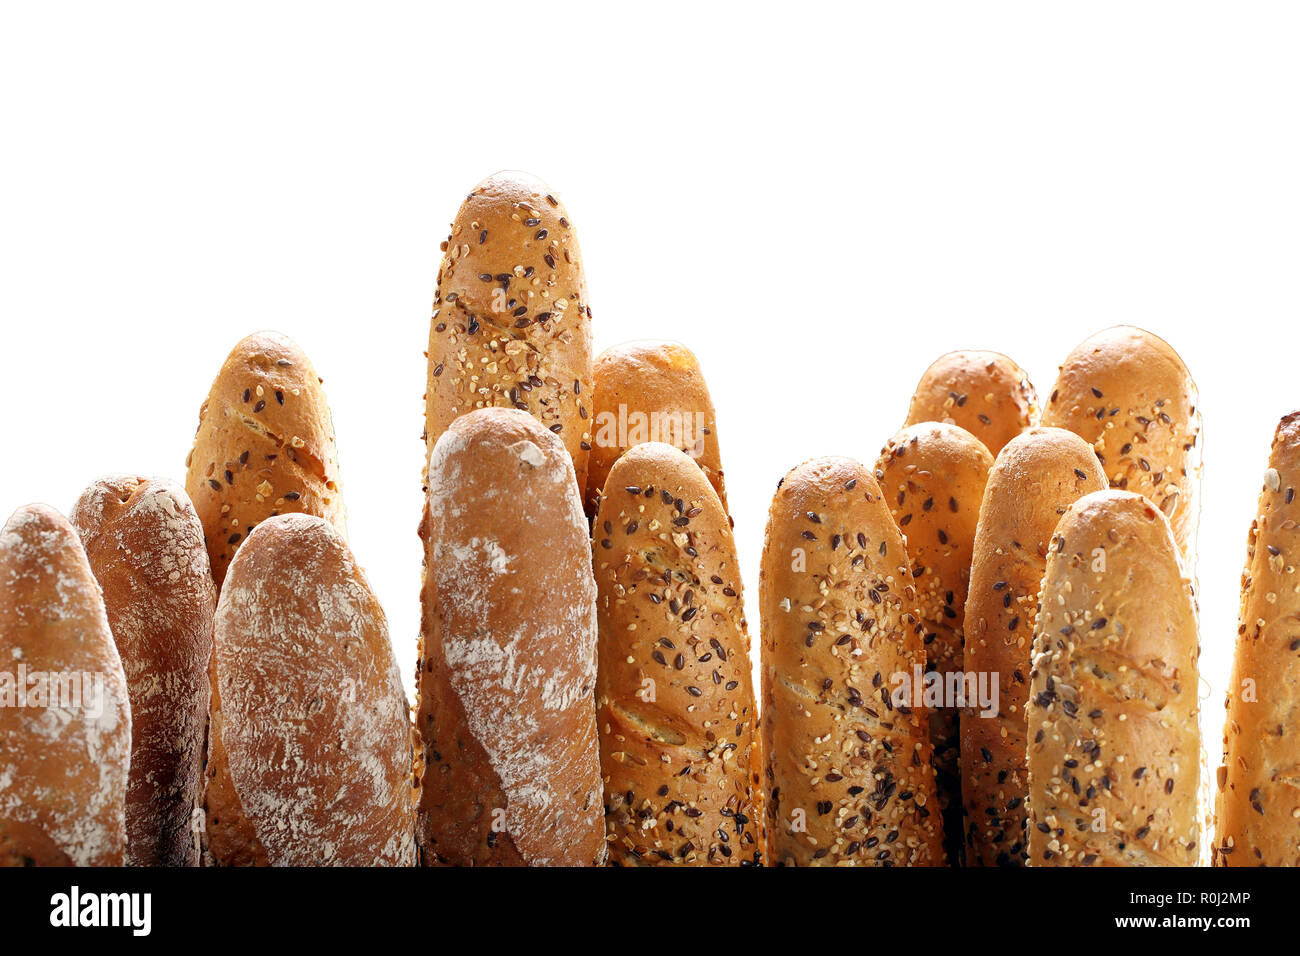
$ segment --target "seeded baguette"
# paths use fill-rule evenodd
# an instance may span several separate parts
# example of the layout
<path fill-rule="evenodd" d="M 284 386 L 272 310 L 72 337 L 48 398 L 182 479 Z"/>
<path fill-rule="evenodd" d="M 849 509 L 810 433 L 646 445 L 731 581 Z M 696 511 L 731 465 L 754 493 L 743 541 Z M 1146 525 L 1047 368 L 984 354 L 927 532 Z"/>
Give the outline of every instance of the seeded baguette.
<path fill-rule="evenodd" d="M 1191 584 L 1184 573 L 1170 524 L 1149 499 L 1131 492 L 1101 491 L 1080 498 L 1063 516 L 1052 538 L 1034 636 L 1034 657 L 1028 713 L 1030 866 L 1192 866 L 1197 858 L 1201 752 L 1198 725 L 1198 632 Z"/>
<path fill-rule="evenodd" d="M 1012 360 L 1001 353 L 990 351 L 962 350 L 943 354 L 927 368 L 916 388 L 910 403 L 906 426 L 932 421 L 954 424 L 973 434 L 996 457 L 1005 444 L 1026 429 L 1038 424 L 1039 411 L 1035 391 L 1026 373 Z"/>
<path fill-rule="evenodd" d="M 132 751 L 126 804 L 127 864 L 135 866 L 198 866 L 199 844 L 193 829 L 192 814 L 201 804 L 204 745 L 210 695 L 207 670 L 211 654 L 216 593 L 200 521 L 186 493 L 169 480 L 113 475 L 90 484 L 70 514 L 102 591 L 109 623 L 123 666 L 132 705 Z"/>
<path fill-rule="evenodd" d="M 418 683 L 420 699 L 418 723 L 425 759 L 418 831 L 424 864 L 557 866 L 600 865 L 605 859 L 595 715 L 596 649 L 595 591 L 587 526 L 570 456 L 562 440 L 521 410 L 492 408 L 472 412 L 454 422 L 436 443 L 428 467 L 428 496 L 422 529 L 426 558 Z"/>
<path fill-rule="evenodd" d="M 763 727 L 769 860 L 776 865 L 943 865 L 942 831 L 925 709 L 893 700 L 899 674 L 909 680 L 926 665 L 908 556 L 877 482 L 861 464 L 846 458 L 818 458 L 785 475 L 769 511 L 760 582 L 762 623 Z"/>
<path fill-rule="evenodd" d="M 1233 673 L 1228 689 L 1222 767 L 1218 770 L 1217 837 L 1212 851 L 1215 866 L 1300 866 L 1300 735 L 1294 719 L 1300 699 L 1300 640 L 1294 624 L 1300 617 L 1300 595 L 1297 591 L 1296 555 L 1300 553 L 1300 507 L 1295 490 L 1300 484 L 1300 411 L 1285 416 L 1277 427 L 1255 519 L 1250 530 L 1247 561 L 1242 578 L 1242 594 Z"/>
<path fill-rule="evenodd" d="M 1079 436 L 1060 428 L 1033 428 L 1008 442 L 993 464 L 983 496 L 973 552 L 970 588 L 965 611 L 965 671 L 998 676 L 998 715 L 985 718 L 970 706 L 960 714 L 962 787 L 966 824 L 966 866 L 1023 866 L 1027 851 L 1024 802 L 1028 791 L 1026 760 L 1026 715 L 1033 636 L 1049 540 L 1062 514 L 1082 495 L 1106 488 L 1106 479 L 1092 450 Z"/>
<path fill-rule="evenodd" d="M 125 803 L 130 762 L 131 714 L 125 674 L 111 634 L 101 593 L 76 532 L 58 512 L 36 503 L 17 509 L 0 533 L 0 705 L 0 866 L 60 865 L 121 866 L 125 857 Z M 62 686 L 37 679 L 36 674 L 62 680 Z"/>
<path fill-rule="evenodd" d="M 1151 499 L 1169 518 L 1186 565 L 1192 569 L 1199 507 L 1200 451 L 1198 446 L 1200 421 L 1195 384 L 1178 354 L 1161 338 L 1132 326 L 1116 326 L 1093 335 L 1075 348 L 1064 362 L 1043 414 L 1043 425 L 1073 430 L 1093 446 L 1112 488 L 1137 492 Z"/>
<path fill-rule="evenodd" d="M 302 350 L 288 338 L 275 332 L 256 332 L 238 343 L 225 361 L 200 411 L 200 424 L 187 463 L 186 489 L 204 526 L 214 580 L 220 591 L 228 566 L 240 545 L 259 522 L 276 514 L 297 512 L 325 517 L 342 533 L 346 533 L 333 426 L 320 379 Z"/>
<path fill-rule="evenodd" d="M 727 504 L 714 407 L 702 372 L 694 354 L 682 344 L 663 341 L 628 342 L 603 351 L 594 362 L 593 439 L 587 483 L 587 508 L 593 515 L 612 464 L 631 446 L 649 440 L 664 441 L 689 455 L 705 473 L 726 509 Z"/>
<path fill-rule="evenodd" d="M 910 560 L 923 636 L 926 669 L 945 676 L 963 670 L 965 609 L 979 512 L 993 457 L 978 439 L 958 426 L 941 423 L 922 423 L 905 427 L 884 447 L 875 471 L 893 519 L 903 533 Z M 945 857 L 956 866 L 962 860 L 964 847 L 961 783 L 959 765 L 960 744 L 958 710 L 946 706 L 927 710 L 938 800 L 943 820 Z"/>
<path fill-rule="evenodd" d="M 740 572 L 730 523 L 716 492 L 695 462 L 667 444 L 651 442 L 633 446 L 611 467 L 593 529 L 600 634 L 597 710 L 610 861 L 618 865 L 761 865 L 763 838 L 753 774 L 757 711 L 754 698 Z"/>
<path fill-rule="evenodd" d="M 296 514 L 272 517 L 258 525 L 233 560 L 216 612 L 214 669 L 221 698 L 221 723 L 215 727 L 225 754 L 228 790 L 234 793 L 257 845 L 248 852 L 259 862 L 277 866 L 410 866 L 415 864 L 414 801 L 410 778 L 412 735 L 405 696 L 389 642 L 384 614 L 340 533 L 323 518 Z"/>
<path fill-rule="evenodd" d="M 580 491 L 585 488 L 590 437 L 592 369 L 591 316 L 578 242 L 564 207 L 545 184 L 527 173 L 503 170 L 482 181 L 465 199 L 442 247 L 444 254 L 438 274 L 429 336 L 425 439 L 429 450 L 457 417 L 478 408 L 497 406 L 525 410 L 562 439 L 571 457 Z"/>

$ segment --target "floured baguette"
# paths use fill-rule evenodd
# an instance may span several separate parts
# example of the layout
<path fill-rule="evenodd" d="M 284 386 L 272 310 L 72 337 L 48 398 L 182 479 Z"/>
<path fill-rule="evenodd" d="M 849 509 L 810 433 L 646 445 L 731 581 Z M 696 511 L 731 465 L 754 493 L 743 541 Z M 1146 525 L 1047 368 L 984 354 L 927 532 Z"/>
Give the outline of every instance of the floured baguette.
<path fill-rule="evenodd" d="M 906 426 L 931 421 L 954 424 L 969 432 L 982 442 L 995 457 L 1007 442 L 1026 429 L 1038 424 L 1039 411 L 1035 391 L 1025 372 L 1007 356 L 991 351 L 962 350 L 943 354 L 927 368 L 917 386 L 910 403 Z"/>

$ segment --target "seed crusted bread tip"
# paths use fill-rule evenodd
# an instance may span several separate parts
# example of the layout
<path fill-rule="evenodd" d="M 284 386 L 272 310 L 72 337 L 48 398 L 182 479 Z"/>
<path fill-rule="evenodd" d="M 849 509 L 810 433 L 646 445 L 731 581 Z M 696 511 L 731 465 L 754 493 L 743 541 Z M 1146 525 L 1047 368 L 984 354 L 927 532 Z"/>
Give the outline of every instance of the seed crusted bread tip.
<path fill-rule="evenodd" d="M 912 425 L 927 421 L 947 422 L 963 428 L 980 440 L 995 457 L 1010 440 L 1023 431 L 1038 424 L 1039 412 L 1035 390 L 1026 373 L 1009 357 L 994 351 L 961 350 L 943 354 L 927 368 L 916 388 L 910 403 L 906 424 Z"/>

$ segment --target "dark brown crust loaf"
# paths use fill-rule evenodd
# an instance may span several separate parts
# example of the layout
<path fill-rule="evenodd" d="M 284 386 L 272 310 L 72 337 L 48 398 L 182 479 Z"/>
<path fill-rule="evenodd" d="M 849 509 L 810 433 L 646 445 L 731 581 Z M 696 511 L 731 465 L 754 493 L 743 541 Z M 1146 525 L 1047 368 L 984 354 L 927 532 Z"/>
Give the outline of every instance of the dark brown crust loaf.
<path fill-rule="evenodd" d="M 1006 443 L 1026 429 L 1039 423 L 1036 393 L 1025 372 L 1008 356 L 992 351 L 961 350 L 943 354 L 927 368 L 916 388 L 910 403 L 906 424 L 911 425 L 927 421 L 945 422 L 959 426 L 978 438 L 995 457 Z"/>
<path fill-rule="evenodd" d="M 200 412 L 200 424 L 187 463 L 186 489 L 203 524 L 214 579 L 220 591 L 230 560 L 252 529 L 265 518 L 282 513 L 303 513 L 325 517 L 343 533 L 345 525 L 336 446 L 331 418 L 319 378 L 303 351 L 288 338 L 276 332 L 259 332 L 246 337 L 234 347 L 214 382 Z"/>
<path fill-rule="evenodd" d="M 769 512 L 761 574 L 763 719 L 769 860 L 776 865 L 943 866 L 942 832 L 925 710 L 894 699 L 898 674 L 910 680 L 925 664 L 908 556 L 877 483 L 864 466 L 847 458 L 820 458 L 792 469 L 779 486 Z"/>
<path fill-rule="evenodd" d="M 633 446 L 611 468 L 593 528 L 600 636 L 597 709 L 610 861 L 620 865 L 750 865 L 762 862 L 763 839 L 752 773 L 757 721 L 739 567 L 729 521 L 716 492 L 693 460 L 671 446 L 652 442 Z"/>
<path fill-rule="evenodd" d="M 1100 491 L 1077 500 L 1061 520 L 1052 539 L 1042 589 L 1042 609 L 1036 621 L 1028 728 L 1030 866 L 1191 866 L 1197 862 L 1201 752 L 1198 724 L 1198 632 L 1191 583 L 1185 575 L 1169 523 L 1149 499 L 1130 492 Z"/>
<path fill-rule="evenodd" d="M 126 679 L 110 630 L 101 593 L 76 532 L 60 514 L 43 504 L 19 508 L 0 531 L 0 712 L 0 855 L 7 864 L 33 865 L 122 866 L 125 852 L 125 805 L 131 745 L 131 717 Z M 56 687 L 53 676 L 66 681 Z M 49 706 L 56 694 L 59 706 Z"/>
<path fill-rule="evenodd" d="M 631 445 L 646 441 L 663 441 L 686 453 L 702 468 L 726 509 L 727 505 L 714 406 L 696 356 L 680 343 L 662 341 L 636 341 L 605 349 L 594 363 L 594 410 L 586 501 L 589 513 L 594 513 L 611 466 Z"/>
<path fill-rule="evenodd" d="M 890 440 L 877 462 L 876 475 L 895 522 L 903 533 L 911 562 L 919 616 L 925 630 L 923 640 L 927 670 L 944 675 L 964 669 L 964 631 L 965 611 L 979 511 L 993 458 L 981 442 L 959 426 L 932 422 L 907 426 Z M 962 803 L 959 763 L 960 743 L 957 709 L 937 706 L 928 710 L 939 807 L 943 816 L 945 856 L 955 865 L 962 859 L 964 847 Z"/>
<path fill-rule="evenodd" d="M 384 614 L 340 533 L 321 517 L 295 514 L 272 517 L 258 525 L 232 562 L 216 613 L 214 667 L 221 698 L 220 722 L 212 727 L 224 750 L 226 779 L 257 842 L 245 855 L 278 866 L 410 866 L 415 864 L 414 807 L 410 782 L 412 733 L 406 700 L 389 642 Z"/>
<path fill-rule="evenodd" d="M 442 247 L 444 254 L 438 274 L 429 338 L 425 438 L 429 450 L 457 417 L 481 407 L 512 407 L 527 411 L 562 439 L 571 456 L 580 490 L 585 488 L 590 435 L 592 368 L 591 318 L 579 245 L 565 208 L 543 182 L 526 173 L 503 170 L 482 181 L 465 199 Z"/>
<path fill-rule="evenodd" d="M 1222 767 L 1218 770 L 1217 831 L 1213 852 L 1215 866 L 1300 866 L 1300 730 L 1295 719 L 1300 698 L 1300 638 L 1295 622 L 1300 618 L 1300 591 L 1296 565 L 1300 550 L 1300 500 L 1300 411 L 1283 417 L 1276 430 L 1256 518 L 1250 530 L 1247 561 L 1242 578 L 1242 594 L 1233 673 L 1228 688 Z"/>
<path fill-rule="evenodd" d="M 962 791 L 966 818 L 966 866 L 1020 866 L 1027 856 L 1024 803 L 1027 793 L 1025 706 L 1028 700 L 1032 641 L 1049 541 L 1062 514 L 1082 495 L 1106 488 L 1105 477 L 1091 448 L 1074 433 L 1054 428 L 1033 428 L 1009 442 L 994 462 L 985 490 L 976 536 L 965 619 L 965 670 L 975 674 L 998 674 L 999 710 L 996 717 L 983 718 L 971 707 L 963 711 L 960 722 Z"/>
<path fill-rule="evenodd" d="M 1149 332 L 1129 326 L 1117 326 L 1092 335 L 1073 350 L 1064 363 L 1043 413 L 1043 425 L 1070 429 L 1092 444 L 1113 488 L 1137 492 L 1154 501 L 1169 518 L 1185 562 L 1193 554 L 1199 509 L 1200 453 L 1198 445 L 1200 426 L 1196 387 L 1180 357 L 1165 341 Z"/>
<path fill-rule="evenodd" d="M 561 439 L 522 411 L 492 408 L 473 412 L 456 420 L 435 445 L 428 467 L 428 496 L 422 529 L 426 559 L 418 684 L 420 704 L 417 725 L 422 737 L 425 763 L 418 826 L 424 864 L 561 866 L 600 865 L 605 858 L 595 714 L 596 648 L 595 590 L 586 521 L 570 457 Z"/>
<path fill-rule="evenodd" d="M 194 834 L 192 816 L 201 801 L 204 746 L 209 704 L 208 666 L 211 653 L 216 594 L 200 521 L 183 489 L 167 480 L 115 475 L 90 484 L 70 515 L 103 593 L 109 624 L 126 673 L 132 711 L 132 753 L 126 806 L 127 864 L 139 866 L 193 866 L 199 863 L 199 843 Z"/>

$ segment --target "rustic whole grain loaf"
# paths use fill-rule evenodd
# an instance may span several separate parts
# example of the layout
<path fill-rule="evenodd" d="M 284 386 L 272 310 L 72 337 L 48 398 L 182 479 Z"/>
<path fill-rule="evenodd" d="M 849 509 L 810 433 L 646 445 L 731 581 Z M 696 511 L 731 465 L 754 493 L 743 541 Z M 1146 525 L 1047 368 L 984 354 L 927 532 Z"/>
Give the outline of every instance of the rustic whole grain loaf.
<path fill-rule="evenodd" d="M 428 466 L 428 496 L 422 529 L 426 558 L 418 683 L 420 703 L 417 725 L 423 741 L 424 763 L 418 830 L 424 864 L 566 866 L 603 864 L 605 855 L 595 717 L 596 649 L 595 592 L 587 527 L 571 459 L 562 440 L 521 410 L 491 408 L 472 412 L 454 421 L 435 446 Z"/>
<path fill-rule="evenodd" d="M 931 866 L 944 864 L 943 837 L 925 708 L 908 691 L 924 671 L 925 657 L 908 554 L 876 481 L 863 465 L 846 458 L 820 458 L 793 469 L 778 487 L 769 513 L 760 580 L 762 624 L 763 728 L 769 861 L 777 865 Z"/>
<path fill-rule="evenodd" d="M 998 713 L 988 717 L 968 706 L 960 715 L 962 788 L 966 822 L 966 866 L 1021 866 L 1027 854 L 1024 803 L 1027 793 L 1025 706 L 1028 700 L 1032 641 L 1049 541 L 1062 514 L 1080 496 L 1106 487 L 1105 477 L 1091 448 L 1074 433 L 1054 428 L 1032 428 L 1009 442 L 995 460 L 985 489 L 975 540 L 965 618 L 965 671 L 998 681 Z"/>
<path fill-rule="evenodd" d="M 438 273 L 429 340 L 425 439 L 430 450 L 457 417 L 478 408 L 498 406 L 526 410 L 562 439 L 571 457 L 580 490 L 585 488 L 590 436 L 592 368 L 591 318 L 579 245 L 565 208 L 543 182 L 526 173 L 504 170 L 485 179 L 466 197 L 442 247 L 444 254 Z"/>
<path fill-rule="evenodd" d="M 110 629 L 100 590 L 75 531 L 61 515 L 45 505 L 33 504 L 17 509 L 0 533 L 0 865 L 121 866 L 126 847 L 125 806 L 131 751 L 131 717 L 127 683 Z"/>
<path fill-rule="evenodd" d="M 966 430 L 951 424 L 929 422 L 907 426 L 890 440 L 876 464 L 876 476 L 894 520 L 904 535 L 916 592 L 927 670 L 941 675 L 944 687 L 956 687 L 964 666 L 964 633 L 965 611 L 979 511 L 993 458 L 983 444 Z M 945 856 L 955 865 L 962 861 L 964 845 L 959 755 L 958 709 L 945 699 L 945 705 L 927 709 L 940 808 L 943 820 Z"/>
<path fill-rule="evenodd" d="M 1200 751 L 1198 722 L 1198 631 L 1191 583 L 1185 574 L 1169 522 L 1149 499 L 1131 492 L 1099 491 L 1075 501 L 1058 524 L 1051 543 L 1034 634 L 1034 654 L 1028 710 L 1029 832 L 1030 866 L 1191 866 L 1198 860 Z"/>
<path fill-rule="evenodd" d="M 216 594 L 200 521 L 185 491 L 168 480 L 119 475 L 100 479 L 87 488 L 74 507 L 70 518 L 81 538 L 89 563 L 102 589 L 108 619 L 126 676 L 132 711 L 132 753 L 126 805 L 127 864 L 139 866 L 193 866 L 199 864 L 199 845 L 193 832 L 192 815 L 200 805 L 209 698 L 208 666 L 211 653 Z"/>
<path fill-rule="evenodd" d="M 762 861 L 763 838 L 753 772 L 757 727 L 740 571 L 730 524 L 717 493 L 694 461 L 670 445 L 650 441 L 630 448 L 611 468 L 593 527 L 600 639 L 597 711 L 610 861 L 619 865 L 756 865 Z"/>
<path fill-rule="evenodd" d="M 336 445 L 330 413 L 319 378 L 305 354 L 288 338 L 276 332 L 257 332 L 239 342 L 225 361 L 200 411 L 200 424 L 187 463 L 186 489 L 203 524 L 213 575 L 219 591 L 232 557 L 254 527 L 265 518 L 284 513 L 303 513 L 325 517 L 342 533 L 346 533 Z"/>
<path fill-rule="evenodd" d="M 911 425 L 927 421 L 944 422 L 960 426 L 980 440 L 994 457 L 1015 436 L 1038 423 L 1038 410 L 1035 391 L 1025 372 L 1007 356 L 991 351 L 960 350 L 943 354 L 927 368 L 916 388 L 910 403 L 906 424 Z"/>

